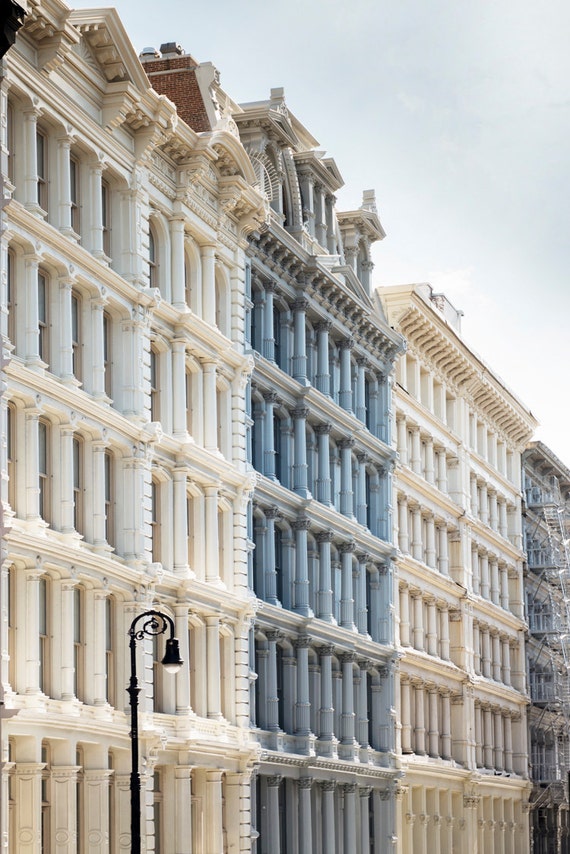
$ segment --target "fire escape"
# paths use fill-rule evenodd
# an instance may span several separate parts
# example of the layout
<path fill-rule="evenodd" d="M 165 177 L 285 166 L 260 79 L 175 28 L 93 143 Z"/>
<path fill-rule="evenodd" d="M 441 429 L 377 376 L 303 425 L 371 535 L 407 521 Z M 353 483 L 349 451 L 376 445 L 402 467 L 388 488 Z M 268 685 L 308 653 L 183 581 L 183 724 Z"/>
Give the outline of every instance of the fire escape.
<path fill-rule="evenodd" d="M 526 499 L 526 540 L 529 574 L 527 582 L 527 608 L 530 638 L 528 644 L 529 683 L 532 704 L 529 714 L 531 733 L 531 774 L 534 785 L 531 807 L 534 813 L 535 841 L 534 854 L 566 854 L 568 840 L 565 808 L 564 822 L 559 807 L 568 803 L 570 707 L 570 574 L 569 521 L 567 507 L 561 495 L 559 480 L 555 475 L 541 476 L 534 470 L 527 478 Z"/>

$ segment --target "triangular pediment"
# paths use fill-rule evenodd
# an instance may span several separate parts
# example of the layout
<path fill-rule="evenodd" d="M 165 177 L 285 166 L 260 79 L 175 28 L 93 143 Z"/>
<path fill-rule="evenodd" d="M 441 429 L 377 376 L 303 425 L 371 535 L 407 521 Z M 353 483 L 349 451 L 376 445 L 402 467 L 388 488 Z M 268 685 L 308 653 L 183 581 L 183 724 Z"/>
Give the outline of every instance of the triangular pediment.
<path fill-rule="evenodd" d="M 68 21 L 77 29 L 85 43 L 80 54 L 88 66 L 92 68 L 94 63 L 102 77 L 108 83 L 129 83 L 140 91 L 146 91 L 151 87 L 136 53 L 116 10 L 112 8 L 73 10 Z"/>

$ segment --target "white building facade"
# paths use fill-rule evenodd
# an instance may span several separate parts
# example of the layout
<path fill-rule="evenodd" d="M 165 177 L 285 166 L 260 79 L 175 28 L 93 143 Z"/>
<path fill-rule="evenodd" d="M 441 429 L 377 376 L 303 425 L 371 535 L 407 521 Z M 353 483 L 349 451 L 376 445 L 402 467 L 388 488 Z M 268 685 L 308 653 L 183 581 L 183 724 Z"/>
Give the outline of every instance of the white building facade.
<path fill-rule="evenodd" d="M 250 776 L 260 749 L 249 737 L 249 636 L 253 611 L 248 579 L 247 509 L 253 484 L 246 462 L 245 400 L 252 359 L 245 354 L 245 252 L 247 231 L 267 214 L 249 158 L 204 81 L 203 91 L 213 113 L 213 129 L 200 135 L 179 120 L 173 103 L 154 92 L 114 10 L 71 11 L 58 0 L 32 5 L 2 77 L 2 167 L 6 194 L 2 235 L 2 496 L 5 525 L 2 558 L 2 682 L 7 709 L 18 712 L 3 725 L 3 850 L 14 852 L 119 852 L 130 848 L 129 807 L 130 746 L 126 686 L 129 678 L 128 629 L 136 615 L 156 607 L 173 619 L 185 664 L 175 678 L 161 672 L 161 642 L 139 643 L 142 838 L 148 852 L 250 851 Z"/>
<path fill-rule="evenodd" d="M 380 288 L 377 292 L 390 323 L 406 337 L 408 349 L 397 364 L 395 388 L 395 444 L 399 459 L 395 475 L 394 525 L 398 546 L 399 626 L 398 750 L 404 774 L 399 794 L 398 852 L 454 852 L 462 850 L 508 854 L 529 850 L 528 807 L 529 798 L 523 591 L 523 555 L 521 501 L 521 454 L 536 424 L 531 414 L 461 339 L 458 313 L 443 296 L 434 294 L 429 285 Z"/>

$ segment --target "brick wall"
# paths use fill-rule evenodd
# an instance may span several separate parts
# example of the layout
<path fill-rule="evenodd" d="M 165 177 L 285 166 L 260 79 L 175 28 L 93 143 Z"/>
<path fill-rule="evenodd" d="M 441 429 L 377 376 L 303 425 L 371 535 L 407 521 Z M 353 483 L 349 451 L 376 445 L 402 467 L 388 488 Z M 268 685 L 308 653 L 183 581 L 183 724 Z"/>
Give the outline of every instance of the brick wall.
<path fill-rule="evenodd" d="M 196 77 L 195 71 L 197 64 L 189 54 L 170 58 L 144 62 L 143 67 L 154 89 L 161 94 L 165 95 L 175 103 L 179 116 L 196 132 L 210 131 L 211 127 Z"/>

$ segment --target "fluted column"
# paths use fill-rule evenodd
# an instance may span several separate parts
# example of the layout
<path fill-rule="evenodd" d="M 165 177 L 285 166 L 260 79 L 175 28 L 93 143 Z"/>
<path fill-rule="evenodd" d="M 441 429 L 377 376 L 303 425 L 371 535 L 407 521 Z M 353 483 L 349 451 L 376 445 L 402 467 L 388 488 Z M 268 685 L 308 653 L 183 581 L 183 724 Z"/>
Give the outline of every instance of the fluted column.
<path fill-rule="evenodd" d="M 491 678 L 491 662 L 490 639 L 489 629 L 480 626 L 480 632 L 482 652 L 481 663 L 482 675 L 487 678 Z"/>
<path fill-rule="evenodd" d="M 410 598 L 410 592 L 407 584 L 403 584 L 399 589 L 400 601 L 400 642 L 402 646 L 410 646 L 410 606 L 409 602 Z"/>
<path fill-rule="evenodd" d="M 185 664 L 176 675 L 176 715 L 187 715 L 191 709 L 190 686 L 190 664 L 189 631 L 188 619 L 189 615 L 189 608 L 187 604 L 177 604 L 174 606 L 175 616 L 175 623 L 176 635 L 179 639 L 180 655 Z"/>
<path fill-rule="evenodd" d="M 293 477 L 293 487 L 295 492 L 305 498 L 311 498 L 308 488 L 307 477 L 308 472 L 307 457 L 306 426 L 306 420 L 309 414 L 309 409 L 305 407 L 298 407 L 292 410 L 291 415 L 294 421 L 294 454 Z"/>
<path fill-rule="evenodd" d="M 423 561 L 422 527 L 422 516 L 420 507 L 415 506 L 412 511 L 412 557 L 418 561 Z"/>
<path fill-rule="evenodd" d="M 436 686 L 430 686 L 428 690 L 429 714 L 429 731 L 428 735 L 429 753 L 431 757 L 439 757 L 439 725 L 438 690 Z"/>
<path fill-rule="evenodd" d="M 433 515 L 429 515 L 426 520 L 426 538 L 425 561 L 428 567 L 435 569 L 436 567 L 435 529 L 435 521 Z"/>
<path fill-rule="evenodd" d="M 266 702 L 267 714 L 266 727 L 269 731 L 276 732 L 280 730 L 279 721 L 279 708 L 278 685 L 277 662 L 277 643 L 281 636 L 280 632 L 276 631 L 268 631 L 266 635 L 268 643 L 267 675 L 266 682 Z"/>
<path fill-rule="evenodd" d="M 443 691 L 442 696 L 442 719 L 441 723 L 442 743 L 442 752 L 441 754 L 443 759 L 451 759 L 451 699 L 448 691 Z"/>
<path fill-rule="evenodd" d="M 366 599 L 367 583 L 367 566 L 370 556 L 366 553 L 357 553 L 358 569 L 358 574 L 356 584 L 356 624 L 358 632 L 365 635 L 368 633 L 368 612 Z"/>
<path fill-rule="evenodd" d="M 340 356 L 340 378 L 339 403 L 342 408 L 352 413 L 353 412 L 352 389 L 351 352 L 354 346 L 354 341 L 349 338 L 339 342 Z"/>
<path fill-rule="evenodd" d="M 356 796 L 357 786 L 354 782 L 342 785 L 342 790 L 344 794 L 344 831 L 343 836 L 345 852 L 352 852 L 356 850 Z"/>
<path fill-rule="evenodd" d="M 303 385 L 308 385 L 307 372 L 306 337 L 306 312 L 309 306 L 309 302 L 304 298 L 299 298 L 294 301 L 292 306 L 294 318 L 293 359 L 292 357 L 293 378 Z"/>
<path fill-rule="evenodd" d="M 508 533 L 507 509 L 507 505 L 505 500 L 500 500 L 498 507 L 498 528 L 499 532 L 502 537 L 506 538 Z"/>
<path fill-rule="evenodd" d="M 313 616 L 309 605 L 309 589 L 308 566 L 307 541 L 307 533 L 311 524 L 310 520 L 305 518 L 300 518 L 291 523 L 295 533 L 295 605 L 294 610 L 298 613 L 306 617 Z"/>
<path fill-rule="evenodd" d="M 356 361 L 357 365 L 356 390 L 356 398 L 355 413 L 357 418 L 361 423 L 366 424 L 366 417 L 367 413 L 366 406 L 366 360 L 360 356 Z"/>
<path fill-rule="evenodd" d="M 339 656 L 342 664 L 342 688 L 341 739 L 343 745 L 353 745 L 355 741 L 354 691 L 353 680 L 353 663 L 355 659 L 354 653 L 344 653 Z"/>
<path fill-rule="evenodd" d="M 271 850 L 272 854 L 282 854 L 280 842 L 280 822 L 279 799 L 279 789 L 283 778 L 279 775 L 267 776 L 267 835 L 271 842 Z"/>
<path fill-rule="evenodd" d="M 25 109 L 23 113 L 24 126 L 23 131 L 24 149 L 23 153 L 25 174 L 24 185 L 24 200 L 25 207 L 35 213 L 42 213 L 38 201 L 37 164 L 37 120 L 40 113 L 34 109 Z"/>
<path fill-rule="evenodd" d="M 93 472 L 92 485 L 93 495 L 92 510 L 93 526 L 92 530 L 94 546 L 100 548 L 105 546 L 106 540 L 105 499 L 105 459 L 106 445 L 101 441 L 94 441 L 92 444 L 93 458 Z"/>
<path fill-rule="evenodd" d="M 411 693 L 412 687 L 407 676 L 402 675 L 400 678 L 401 702 L 401 743 L 402 753 L 407 754 L 412 753 L 411 732 Z"/>
<path fill-rule="evenodd" d="M 215 283 L 216 245 L 202 245 L 201 250 L 202 276 L 202 316 L 205 322 L 213 326 L 216 324 L 216 287 Z"/>
<path fill-rule="evenodd" d="M 73 479 L 73 427 L 66 425 L 61 428 L 60 433 L 60 442 L 61 454 L 59 479 L 60 495 L 60 521 L 62 533 L 70 533 L 74 531 L 74 502 Z"/>
<path fill-rule="evenodd" d="M 415 754 L 424 755 L 426 751 L 425 710 L 425 692 L 424 685 L 418 682 L 414 684 L 415 696 Z"/>
<path fill-rule="evenodd" d="M 498 631 L 494 630 L 491 635 L 492 641 L 492 676 L 495 681 L 501 681 L 501 640 Z"/>
<path fill-rule="evenodd" d="M 311 642 L 311 638 L 304 636 L 295 639 L 294 644 L 297 654 L 297 666 L 296 670 L 297 674 L 297 695 L 295 707 L 296 711 L 296 729 L 295 734 L 301 736 L 308 736 L 310 733 L 310 707 L 309 684 L 309 672 L 308 655 Z"/>
<path fill-rule="evenodd" d="M 474 705 L 475 729 L 475 759 L 477 767 L 483 767 L 483 711 L 478 700 Z"/>
<path fill-rule="evenodd" d="M 263 430 L 264 434 L 263 449 L 264 467 L 263 474 L 272 480 L 277 480 L 274 440 L 274 431 L 275 427 L 274 420 L 274 409 L 279 400 L 278 395 L 274 392 L 265 392 L 263 395 L 265 401 L 264 426 Z"/>
<path fill-rule="evenodd" d="M 490 526 L 494 531 L 498 531 L 498 512 L 497 493 L 493 491 L 489 493 L 489 522 Z"/>
<path fill-rule="evenodd" d="M 414 621 L 413 622 L 413 642 L 415 650 L 424 651 L 424 630 L 423 607 L 423 600 L 421 590 L 416 588 L 411 591 L 411 596 L 413 600 Z"/>
<path fill-rule="evenodd" d="M 317 534 L 316 538 L 319 545 L 319 580 L 320 584 L 318 594 L 318 618 L 332 623 L 333 617 L 333 604 L 332 599 L 333 595 L 331 579 L 331 544 L 334 535 L 332 531 L 325 531 Z"/>
<path fill-rule="evenodd" d="M 409 553 L 409 542 L 408 519 L 408 505 L 407 498 L 402 495 L 398 497 L 398 545 L 401 552 L 405 554 Z"/>
<path fill-rule="evenodd" d="M 340 506 L 341 513 L 350 518 L 354 518 L 353 509 L 352 470 L 352 450 L 355 444 L 355 440 L 351 438 L 346 438 L 337 442 L 341 452 L 341 483 Z"/>
<path fill-rule="evenodd" d="M 322 794 L 322 851 L 328 854 L 335 854 L 336 850 L 335 808 L 334 803 L 334 793 L 336 785 L 335 780 L 325 780 L 320 783 Z"/>
<path fill-rule="evenodd" d="M 317 434 L 318 450 L 318 465 L 317 488 L 317 500 L 326 505 L 331 507 L 330 455 L 329 438 L 333 424 L 327 423 L 316 425 L 315 432 Z"/>
<path fill-rule="evenodd" d="M 303 777 L 298 780 L 299 806 L 298 826 L 299 854 L 313 854 L 312 833 L 311 802 L 312 777 Z"/>
<path fill-rule="evenodd" d="M 332 656 L 334 652 L 334 646 L 330 645 L 324 645 L 319 647 L 319 651 L 321 670 L 321 699 L 320 718 L 319 739 L 326 741 L 333 741 L 334 737 L 334 716 L 333 697 L 332 674 Z"/>
<path fill-rule="evenodd" d="M 494 604 L 499 605 L 500 601 L 499 571 L 497 559 L 493 557 L 489 559 L 490 579 L 490 594 L 491 600 Z"/>
<path fill-rule="evenodd" d="M 439 553 L 438 566 L 439 572 L 443 575 L 449 575 L 448 535 L 446 523 L 442 523 L 437 529 L 437 534 L 439 546 Z"/>
<path fill-rule="evenodd" d="M 340 544 L 339 549 L 341 553 L 341 627 L 351 630 L 355 630 L 354 617 L 354 606 L 352 576 L 352 556 L 355 549 L 355 544 L 353 542 Z"/>
<path fill-rule="evenodd" d="M 263 316 L 263 356 L 270 361 L 275 361 L 275 346 L 274 323 L 274 296 L 275 286 L 271 281 L 264 284 L 265 302 Z"/>
<path fill-rule="evenodd" d="M 330 376 L 329 353 L 329 333 L 332 326 L 331 321 L 321 321 L 316 325 L 317 337 L 317 365 L 316 388 L 324 394 L 330 395 Z"/>

